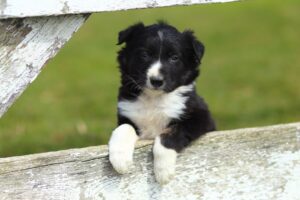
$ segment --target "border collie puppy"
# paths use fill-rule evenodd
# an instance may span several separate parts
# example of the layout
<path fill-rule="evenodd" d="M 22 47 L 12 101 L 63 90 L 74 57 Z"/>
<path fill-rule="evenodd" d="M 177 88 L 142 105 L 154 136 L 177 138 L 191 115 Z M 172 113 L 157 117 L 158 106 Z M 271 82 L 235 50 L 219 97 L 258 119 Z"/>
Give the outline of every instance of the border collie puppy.
<path fill-rule="evenodd" d="M 118 52 L 118 59 L 121 75 L 121 86 L 119 90 L 118 105 L 118 126 L 112 133 L 109 143 L 109 159 L 114 169 L 121 174 L 128 172 L 133 159 L 134 146 L 137 140 L 142 139 L 155 139 L 153 150 L 154 158 L 154 171 L 156 179 L 160 184 L 164 184 L 170 181 L 174 174 L 177 154 L 194 140 L 207 132 L 215 130 L 215 125 L 207 106 L 202 98 L 196 94 L 195 84 L 195 80 L 199 73 L 199 67 L 204 51 L 204 45 L 196 39 L 192 31 L 187 30 L 181 33 L 175 28 L 162 22 L 148 26 L 139 23 L 129 27 L 119 33 L 119 37 L 118 44 L 127 44 Z"/>

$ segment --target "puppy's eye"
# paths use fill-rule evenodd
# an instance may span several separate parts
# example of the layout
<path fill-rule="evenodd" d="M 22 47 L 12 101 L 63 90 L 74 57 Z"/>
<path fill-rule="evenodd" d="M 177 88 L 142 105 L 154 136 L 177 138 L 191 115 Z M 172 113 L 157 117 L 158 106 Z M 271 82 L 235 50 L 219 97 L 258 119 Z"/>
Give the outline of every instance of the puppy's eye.
<path fill-rule="evenodd" d="M 146 51 L 141 51 L 140 53 L 140 57 L 144 59 L 149 59 L 150 58 L 150 54 Z"/>
<path fill-rule="evenodd" d="M 178 55 L 173 55 L 169 58 L 170 62 L 177 62 L 179 59 Z"/>

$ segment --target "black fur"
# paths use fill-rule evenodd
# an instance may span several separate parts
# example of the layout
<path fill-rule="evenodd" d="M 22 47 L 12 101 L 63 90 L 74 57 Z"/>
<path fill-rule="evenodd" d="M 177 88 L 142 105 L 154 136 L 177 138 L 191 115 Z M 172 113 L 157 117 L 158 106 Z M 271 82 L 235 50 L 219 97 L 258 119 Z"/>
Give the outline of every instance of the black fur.
<path fill-rule="evenodd" d="M 121 78 L 121 86 L 119 92 L 119 101 L 124 100 L 129 100 L 134 101 L 147 86 L 146 81 L 146 73 L 150 65 L 156 60 L 160 59 L 163 65 L 161 72 L 164 77 L 165 85 L 160 89 L 167 93 L 171 92 L 180 86 L 192 84 L 199 74 L 199 68 L 204 52 L 204 45 L 196 39 L 192 31 L 188 30 L 181 33 L 175 28 L 165 23 L 159 23 L 148 26 L 144 26 L 142 23 L 138 23 L 120 32 L 119 35 L 118 45 L 125 43 L 127 44 L 118 52 L 118 61 L 120 66 Z M 207 106 L 203 99 L 197 95 L 194 87 L 194 90 L 185 94 L 188 98 L 186 102 L 186 108 L 183 115 L 178 119 L 172 119 L 168 126 L 169 133 L 160 135 L 162 143 L 166 148 L 171 148 L 179 152 L 185 147 L 204 133 L 215 130 L 215 125 Z M 126 123 L 133 125 L 133 126 L 139 134 L 139 127 L 126 117 L 120 115 L 118 113 L 118 125 Z M 163 32 L 163 40 L 159 37 L 158 32 Z"/>
<path fill-rule="evenodd" d="M 208 132 L 216 130 L 215 124 L 211 116 L 207 106 L 203 99 L 197 95 L 195 91 L 187 94 L 189 98 L 186 104 L 187 109 L 186 110 L 183 117 L 179 120 L 175 120 L 170 122 L 169 126 L 171 129 L 171 134 L 162 134 L 162 143 L 165 147 L 173 149 L 177 151 L 177 152 L 181 151 L 184 147 L 188 146 L 191 142 L 199 137 L 204 134 Z"/>

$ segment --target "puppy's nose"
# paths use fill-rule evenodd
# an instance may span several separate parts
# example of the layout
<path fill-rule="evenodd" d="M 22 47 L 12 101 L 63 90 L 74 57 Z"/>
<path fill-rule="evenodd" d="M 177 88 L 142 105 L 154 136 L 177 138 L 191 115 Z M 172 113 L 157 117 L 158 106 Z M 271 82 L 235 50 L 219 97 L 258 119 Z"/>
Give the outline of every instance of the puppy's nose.
<path fill-rule="evenodd" d="M 150 81 L 151 85 L 155 88 L 158 88 L 162 86 L 164 82 L 162 78 L 152 77 L 150 77 Z"/>

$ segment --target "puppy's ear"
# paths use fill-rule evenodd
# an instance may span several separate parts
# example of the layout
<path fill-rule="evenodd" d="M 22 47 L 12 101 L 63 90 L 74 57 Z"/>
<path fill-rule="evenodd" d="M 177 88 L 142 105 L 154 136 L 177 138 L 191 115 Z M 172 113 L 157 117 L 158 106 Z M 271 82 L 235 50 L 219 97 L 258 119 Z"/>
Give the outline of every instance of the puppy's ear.
<path fill-rule="evenodd" d="M 201 64 L 200 63 L 205 51 L 205 47 L 204 46 L 201 42 L 197 40 L 193 33 L 193 31 L 189 30 L 187 30 L 183 32 L 183 34 L 186 40 L 191 46 L 193 50 L 194 56 L 194 58 L 197 64 Z"/>
<path fill-rule="evenodd" d="M 119 45 L 125 42 L 127 42 L 131 40 L 135 34 L 139 32 L 144 29 L 144 24 L 142 23 L 138 23 L 136 24 L 131 26 L 124 30 L 119 32 L 118 41 L 117 45 Z"/>

